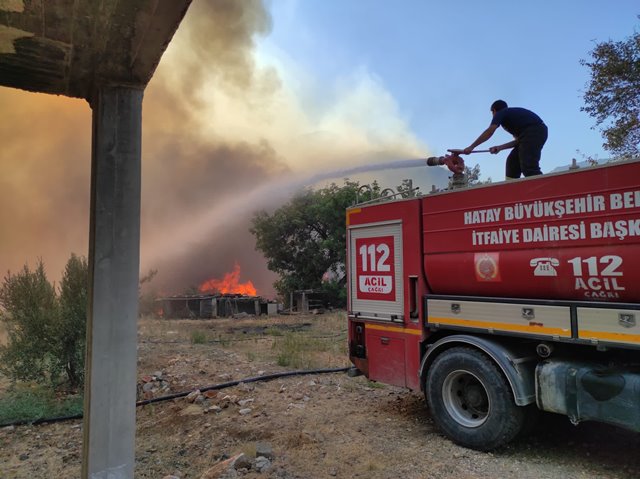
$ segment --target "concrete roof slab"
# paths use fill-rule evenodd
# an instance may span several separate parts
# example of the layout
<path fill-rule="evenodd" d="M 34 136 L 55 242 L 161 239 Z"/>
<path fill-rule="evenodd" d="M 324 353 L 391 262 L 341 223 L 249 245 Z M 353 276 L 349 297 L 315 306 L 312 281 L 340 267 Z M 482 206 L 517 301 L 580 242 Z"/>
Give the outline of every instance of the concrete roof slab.
<path fill-rule="evenodd" d="M 90 99 L 97 86 L 122 85 L 144 88 L 153 75 L 162 55 L 190 5 L 191 0 L 101 0 L 0 0 L 0 85 L 34 91 Z"/>

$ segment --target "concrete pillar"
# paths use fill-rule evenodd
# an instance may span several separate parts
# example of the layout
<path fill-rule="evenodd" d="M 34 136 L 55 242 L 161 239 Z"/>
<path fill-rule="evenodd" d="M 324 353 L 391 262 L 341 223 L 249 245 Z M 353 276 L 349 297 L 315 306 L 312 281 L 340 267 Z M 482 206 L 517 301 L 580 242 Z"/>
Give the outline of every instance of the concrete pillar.
<path fill-rule="evenodd" d="M 136 347 L 137 329 L 140 223 L 141 165 L 141 118 L 143 90 L 120 87 L 104 87 L 99 89 L 92 102 L 93 119 L 89 263 L 90 283 L 84 409 L 82 479 L 128 479 L 134 477 L 135 455 Z"/>

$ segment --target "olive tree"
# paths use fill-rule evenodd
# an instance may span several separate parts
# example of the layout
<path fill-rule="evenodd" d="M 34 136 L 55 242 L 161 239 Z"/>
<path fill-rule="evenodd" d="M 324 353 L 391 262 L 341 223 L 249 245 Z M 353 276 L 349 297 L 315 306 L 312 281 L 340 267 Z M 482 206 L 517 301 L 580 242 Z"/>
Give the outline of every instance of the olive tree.
<path fill-rule="evenodd" d="M 7 273 L 0 288 L 0 320 L 4 325 L 8 338 L 7 344 L 0 347 L 0 370 L 14 380 L 29 380 L 57 385 L 64 384 L 73 389 L 81 388 L 84 380 L 85 338 L 88 297 L 88 268 L 86 259 L 72 254 L 65 267 L 58 295 L 55 287 L 47 278 L 43 262 L 39 260 L 33 272 L 26 264 L 17 274 Z"/>

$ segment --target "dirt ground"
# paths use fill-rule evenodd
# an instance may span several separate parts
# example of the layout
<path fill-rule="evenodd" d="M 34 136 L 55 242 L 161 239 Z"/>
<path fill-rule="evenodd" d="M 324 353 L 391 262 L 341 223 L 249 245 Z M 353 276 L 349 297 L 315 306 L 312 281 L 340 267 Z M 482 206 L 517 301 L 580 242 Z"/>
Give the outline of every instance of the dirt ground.
<path fill-rule="evenodd" d="M 571 425 L 563 416 L 544 417 L 532 435 L 494 453 L 482 453 L 456 446 L 440 434 L 434 425 L 421 394 L 369 382 L 363 376 L 352 378 L 343 373 L 296 376 L 249 383 L 137 408 L 136 478 L 246 478 L 313 479 L 322 477 L 388 479 L 440 478 L 444 479 L 485 478 L 526 479 L 629 478 L 640 477 L 639 435 L 600 424 Z M 221 383 L 296 369 L 346 367 L 346 320 L 344 312 L 310 316 L 280 316 L 272 319 L 140 320 L 138 348 L 138 370 L 140 399 L 194 390 Z M 80 475 L 82 433 L 80 420 L 41 425 L 9 427 L 0 430 L 0 478 L 74 478 Z M 242 453 L 249 460 L 244 467 L 219 464 Z M 268 462 L 256 463 L 256 453 L 268 456 Z M 215 473 L 216 464 L 224 473 Z"/>

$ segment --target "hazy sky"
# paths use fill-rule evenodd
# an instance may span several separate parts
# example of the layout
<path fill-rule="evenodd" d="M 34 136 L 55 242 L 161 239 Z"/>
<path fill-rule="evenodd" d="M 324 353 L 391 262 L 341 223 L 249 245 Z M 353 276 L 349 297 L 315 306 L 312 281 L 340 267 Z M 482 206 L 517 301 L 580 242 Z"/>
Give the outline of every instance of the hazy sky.
<path fill-rule="evenodd" d="M 336 91 L 358 78 L 366 77 L 375 83 L 395 101 L 400 117 L 407 121 L 411 132 L 435 154 L 444 154 L 447 148 L 465 148 L 490 124 L 490 103 L 501 97 L 511 105 L 528 108 L 539 114 L 549 127 L 549 139 L 543 151 L 543 172 L 581 157 L 578 153 L 606 158 L 600 133 L 592 128 L 595 123 L 580 107 L 584 105 L 583 92 L 589 78 L 589 69 L 579 64 L 581 59 L 587 59 L 596 42 L 625 39 L 640 28 L 640 4 L 635 0 L 541 0 L 533 2 L 453 0 L 447 2 L 427 1 L 344 0 L 336 1 L 273 0 L 269 3 L 273 21 L 273 32 L 258 44 L 265 56 L 275 56 L 303 71 L 307 77 L 298 80 L 300 89 L 311 98 L 332 98 Z M 504 151 L 497 155 L 475 154 L 469 160 L 480 163 L 483 178 L 504 179 Z M 501 129 L 484 146 L 503 143 L 512 138 Z"/>
<path fill-rule="evenodd" d="M 579 64 L 599 40 L 623 40 L 639 27 L 637 1 L 541 1 L 522 4 L 518 2 L 337 0 L 194 0 L 145 92 L 143 107 L 141 271 L 160 270 L 153 284 L 161 293 L 177 293 L 212 278 L 221 278 L 239 263 L 241 283 L 251 279 L 262 295 L 271 296 L 273 277 L 248 230 L 255 209 L 277 207 L 310 178 L 363 165 L 445 154 L 447 148 L 464 148 L 490 124 L 489 106 L 496 98 L 536 111 L 550 127 L 550 138 L 543 152 L 543 172 L 569 163 L 579 149 L 583 154 L 603 156 L 600 133 L 591 129 L 594 121 L 579 109 L 589 70 Z M 0 88 L 0 272 L 13 271 L 42 257 L 51 278 L 57 280 L 71 252 L 86 255 L 88 242 L 91 112 L 86 101 Z M 408 177 L 425 192 L 434 183 L 447 183 L 444 169 L 421 167 L 354 177 L 364 182 L 377 178 L 384 187 L 395 187 Z M 503 179 L 505 151 L 498 155 L 473 155 L 469 164 L 480 163 L 483 178 Z M 486 146 L 510 140 L 507 134 L 500 130 Z"/>

